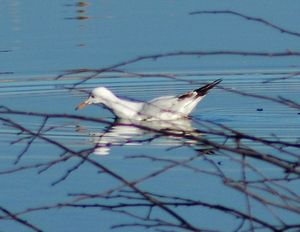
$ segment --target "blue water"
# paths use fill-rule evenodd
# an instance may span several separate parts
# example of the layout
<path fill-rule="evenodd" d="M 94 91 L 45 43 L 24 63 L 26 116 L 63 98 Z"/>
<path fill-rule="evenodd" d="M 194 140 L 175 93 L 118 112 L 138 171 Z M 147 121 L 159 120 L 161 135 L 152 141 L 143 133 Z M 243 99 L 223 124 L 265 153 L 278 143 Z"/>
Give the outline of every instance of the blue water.
<path fill-rule="evenodd" d="M 26 73 L 46 73 L 76 68 L 93 68 L 100 67 L 139 56 L 173 51 L 212 50 L 280 51 L 292 50 L 299 50 L 299 37 L 292 36 L 281 33 L 269 27 L 231 15 L 189 15 L 190 12 L 202 10 L 235 10 L 254 17 L 261 17 L 277 25 L 293 31 L 300 31 L 299 25 L 295 22 L 299 21 L 299 3 L 290 0 L 284 4 L 279 1 L 253 1 L 246 3 L 238 3 L 230 1 L 196 1 L 180 2 L 171 0 L 150 2 L 142 1 L 88 1 L 89 6 L 81 7 L 77 6 L 77 1 L 60 1 L 56 0 L 45 3 L 38 3 L 34 1 L 25 2 L 16 0 L 1 1 L 1 30 L 0 35 L 2 39 L 0 50 L 10 50 L 0 55 L 1 72 Z M 220 56 L 201 59 L 170 59 L 159 62 L 140 63 L 134 66 L 140 70 L 200 70 L 233 69 L 265 67 L 276 68 L 298 66 L 298 58 L 290 57 L 271 59 L 265 59 L 233 57 L 229 58 Z M 85 12 L 78 14 L 78 9 Z M 82 15 L 87 18 L 79 20 Z"/>
<path fill-rule="evenodd" d="M 229 179 L 238 180 L 242 178 L 240 156 L 219 152 L 214 155 L 207 155 L 196 158 L 200 148 L 209 150 L 209 146 L 203 146 L 188 139 L 163 136 L 150 140 L 157 134 L 129 127 L 115 126 L 109 129 L 107 124 L 114 121 L 113 115 L 103 107 L 90 106 L 80 111 L 73 110 L 88 95 L 81 90 L 88 91 L 99 85 L 107 86 L 119 95 L 138 100 L 147 100 L 164 95 L 180 94 L 219 78 L 223 79 L 220 88 L 215 88 L 201 103 L 193 113 L 190 127 L 201 131 L 207 129 L 199 122 L 208 121 L 222 124 L 239 131 L 265 139 L 277 139 L 298 144 L 300 132 L 300 110 L 266 100 L 244 96 L 221 89 L 228 88 L 254 94 L 275 97 L 281 96 L 299 103 L 300 96 L 299 65 L 299 56 L 274 57 L 230 56 L 177 56 L 154 60 L 149 59 L 120 67 L 126 73 L 112 72 L 104 73 L 70 90 L 76 84 L 89 73 L 64 75 L 57 81 L 57 76 L 66 73 L 70 70 L 102 68 L 141 56 L 182 51 L 243 51 L 280 52 L 300 50 L 299 37 L 284 33 L 260 23 L 227 14 L 189 15 L 190 12 L 204 10 L 230 10 L 254 17 L 262 18 L 288 30 L 299 32 L 300 4 L 294 1 L 246 1 L 241 2 L 225 1 L 93 1 L 85 2 L 56 0 L 47 2 L 8 0 L 0 0 L 0 104 L 14 110 L 54 114 L 68 114 L 103 119 L 105 123 L 86 121 L 75 118 L 55 118 L 47 120 L 45 136 L 76 151 L 91 148 L 90 159 L 106 167 L 128 180 L 137 180 L 170 164 L 170 162 L 154 159 L 164 159 L 181 162 L 189 158 L 196 159 L 188 163 L 191 167 L 179 165 L 162 174 L 137 184 L 144 191 L 194 199 L 207 203 L 230 207 L 247 212 L 245 196 L 227 185 L 216 175 L 218 167 Z M 99 174 L 99 169 L 87 162 L 71 173 L 67 179 L 56 184 L 81 159 L 74 158 L 56 165 L 39 174 L 41 166 L 14 173 L 1 175 L 0 206 L 16 213 L 27 209 L 64 203 L 76 198 L 71 194 L 92 193 L 103 193 L 121 186 L 120 182 L 108 175 Z M 66 207 L 57 209 L 35 211 L 19 216 L 45 231 L 109 231 L 113 225 L 137 221 L 132 217 L 95 208 L 87 209 Z M 17 164 L 13 164 L 28 140 L 18 140 L 24 136 L 2 121 L 0 129 L 0 172 L 26 166 L 50 162 L 60 157 L 62 150 L 40 139 L 36 139 Z M 200 228 L 231 232 L 239 226 L 238 218 L 204 207 L 172 208 L 192 224 Z M 267 163 L 249 158 L 248 163 L 257 169 L 247 169 L 247 179 L 255 180 L 263 175 L 269 178 L 283 177 L 283 169 Z M 38 117 L 0 113 L 1 117 L 12 120 L 34 131 L 38 130 L 43 120 Z M 252 214 L 270 223 L 280 223 L 268 209 L 251 199 Z M 0 231 L 31 231 L 28 227 L 3 217 L 4 213 L 0 211 Z M 264 144 L 247 141 L 246 144 L 257 150 L 283 158 L 281 153 Z M 299 214 L 276 209 L 275 213 L 286 223 L 298 223 Z M 299 181 L 281 183 L 296 194 L 292 207 L 299 206 Z M 106 198 L 81 202 L 107 204 L 117 202 L 134 203 L 138 200 L 110 199 Z M 224 139 L 216 135 L 201 133 L 196 136 L 222 144 Z M 279 203 L 275 195 L 252 188 L 262 197 Z M 170 219 L 165 213 L 155 208 L 152 217 Z M 144 216 L 149 212 L 143 207 L 129 211 Z M 132 227 L 125 231 L 142 231 L 139 227 Z M 105 143 L 105 149 L 91 149 Z M 288 148 L 292 152 L 299 153 L 299 148 Z M 143 78 L 130 72 L 149 75 Z M 249 229 L 249 223 L 239 229 Z"/>

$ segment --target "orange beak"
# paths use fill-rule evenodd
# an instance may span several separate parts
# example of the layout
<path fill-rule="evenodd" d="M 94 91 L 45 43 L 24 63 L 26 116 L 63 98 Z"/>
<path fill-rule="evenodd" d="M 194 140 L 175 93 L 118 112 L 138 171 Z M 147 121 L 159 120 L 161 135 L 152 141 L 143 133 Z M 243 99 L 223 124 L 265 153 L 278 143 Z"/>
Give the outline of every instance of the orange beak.
<path fill-rule="evenodd" d="M 90 104 L 87 100 L 83 102 L 76 106 L 75 110 L 79 110 L 85 107 Z"/>

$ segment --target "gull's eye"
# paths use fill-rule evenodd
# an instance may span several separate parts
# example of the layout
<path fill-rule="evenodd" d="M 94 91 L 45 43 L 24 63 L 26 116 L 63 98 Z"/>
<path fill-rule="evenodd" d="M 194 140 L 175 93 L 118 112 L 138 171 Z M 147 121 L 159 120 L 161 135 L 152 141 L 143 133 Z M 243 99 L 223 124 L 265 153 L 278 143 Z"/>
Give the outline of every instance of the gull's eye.
<path fill-rule="evenodd" d="M 93 95 L 89 96 L 92 98 L 95 98 L 95 96 Z"/>

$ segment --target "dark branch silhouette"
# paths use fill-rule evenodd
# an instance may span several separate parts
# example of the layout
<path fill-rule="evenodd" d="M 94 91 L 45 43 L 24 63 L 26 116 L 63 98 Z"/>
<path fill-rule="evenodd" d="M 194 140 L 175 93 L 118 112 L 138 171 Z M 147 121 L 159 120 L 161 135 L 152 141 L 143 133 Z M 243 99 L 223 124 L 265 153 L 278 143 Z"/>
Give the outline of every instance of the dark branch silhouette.
<path fill-rule="evenodd" d="M 300 180 L 300 147 L 299 138 L 284 138 L 274 134 L 263 137 L 245 132 L 222 123 L 197 117 L 192 117 L 185 120 L 181 127 L 175 123 L 155 122 L 150 123 L 118 119 L 114 121 L 110 119 L 79 116 L 75 114 L 66 114 L 23 111 L 8 106 L 0 106 L 0 123 L 15 133 L 9 144 L 22 146 L 14 161 L 14 165 L 0 171 L 0 175 L 11 175 L 28 171 L 35 171 L 40 175 L 45 175 L 57 166 L 61 167 L 62 173 L 50 182 L 52 187 L 65 184 L 74 173 L 80 173 L 84 164 L 97 171 L 94 175 L 106 178 L 113 183 L 110 187 L 102 186 L 101 190 L 94 192 L 85 191 L 68 193 L 68 197 L 48 205 L 31 205 L 15 213 L 0 205 L 0 220 L 10 220 L 33 231 L 42 231 L 38 226 L 22 218 L 33 213 L 65 208 L 76 210 L 101 209 L 108 213 L 115 213 L 130 220 L 123 222 L 113 222 L 111 228 L 125 229 L 131 227 L 161 231 L 217 231 L 215 225 L 202 224 L 191 220 L 185 211 L 198 212 L 208 211 L 217 216 L 234 220 L 233 231 L 257 231 L 262 230 L 277 231 L 300 230 L 300 224 L 291 218 L 300 216 L 300 196 L 296 188 Z M 174 57 L 189 57 L 202 58 L 208 56 L 227 56 L 274 58 L 299 57 L 300 51 L 237 51 L 224 49 L 216 51 L 173 51 L 135 57 L 102 68 L 69 70 L 60 75 L 56 79 L 68 78 L 76 76 L 76 83 L 64 89 L 89 93 L 82 89 L 82 84 L 93 78 L 118 78 L 121 74 L 125 77 L 161 77 L 190 84 L 202 84 L 202 81 L 185 79 L 188 76 L 197 74 L 155 73 L 145 73 L 127 70 L 133 64 L 145 61 L 157 61 Z M 147 187 L 148 182 L 161 183 L 159 179 L 179 169 L 184 181 L 191 175 L 196 179 L 210 178 L 215 181 L 216 189 L 222 189 L 242 198 L 238 204 L 229 204 L 219 199 L 211 202 L 196 195 L 175 193 L 167 184 L 163 192 Z M 142 161 L 153 168 L 137 174 L 130 178 L 122 175 L 120 171 L 103 163 L 101 155 L 109 155 L 112 148 L 135 144 L 139 146 L 150 145 L 165 139 L 170 143 L 162 149 L 167 152 L 189 149 L 190 153 L 177 157 L 172 155 L 150 154 L 133 154 L 125 156 L 123 162 L 133 165 L 137 161 Z M 53 138 L 49 133 L 65 126 L 54 126 L 50 123 L 58 118 L 74 127 L 74 133 L 86 124 L 96 125 L 97 128 L 106 128 L 97 132 L 86 130 L 85 136 L 91 139 L 83 148 L 79 146 L 75 147 L 58 139 Z M 220 85 L 215 88 L 221 91 L 278 104 L 286 110 L 300 110 L 298 99 L 291 99 L 281 96 L 261 95 L 238 90 Z M 291 31 L 263 19 L 245 15 L 234 11 L 227 10 L 223 11 L 196 11 L 189 14 L 227 14 L 239 17 L 256 23 L 265 25 L 288 35 L 300 37 L 300 33 Z M 23 160 L 40 141 L 57 151 L 50 159 L 28 164 Z M 299 71 L 282 71 L 280 78 L 270 78 L 262 84 L 279 80 L 283 82 L 287 79 L 299 76 Z M 38 119 L 39 125 L 33 129 L 15 118 Z M 241 75 L 238 71 L 234 72 L 200 73 L 201 76 L 218 75 Z M 261 217 L 258 208 L 264 210 L 269 217 Z M 260 167 L 265 167 L 276 171 L 272 172 Z M 234 167 L 235 173 L 227 169 Z M 273 73 L 264 72 L 267 76 Z"/>
<path fill-rule="evenodd" d="M 43 231 L 36 226 L 21 218 L 15 214 L 4 208 L 0 206 L 0 211 L 6 215 L 9 219 L 13 220 L 22 225 L 33 231 L 40 232 L 41 232 Z"/>
<path fill-rule="evenodd" d="M 217 51 L 186 51 L 170 52 L 141 56 L 131 59 L 118 63 L 112 65 L 101 69 L 84 69 L 72 70 L 62 74 L 55 79 L 60 79 L 68 75 L 80 74 L 87 73 L 92 73 L 87 76 L 82 80 L 73 85 L 76 87 L 86 82 L 91 79 L 95 78 L 99 75 L 106 72 L 110 72 L 113 70 L 139 62 L 149 60 L 157 61 L 159 59 L 173 57 L 189 56 L 193 56 L 197 58 L 207 56 L 234 56 L 257 57 L 266 57 L 268 58 L 296 56 L 296 57 L 300 56 L 300 51 L 292 51 L 272 52 L 250 51 L 240 51 L 222 50 Z"/>
<path fill-rule="evenodd" d="M 284 28 L 276 25 L 262 18 L 249 16 L 235 11 L 227 10 L 216 10 L 208 11 L 210 10 L 206 10 L 202 11 L 198 11 L 190 12 L 190 15 L 212 14 L 225 14 L 237 16 L 244 19 L 258 23 L 260 23 L 279 31 L 279 32 L 298 37 L 300 37 L 300 33 L 299 32 L 295 32 Z"/>

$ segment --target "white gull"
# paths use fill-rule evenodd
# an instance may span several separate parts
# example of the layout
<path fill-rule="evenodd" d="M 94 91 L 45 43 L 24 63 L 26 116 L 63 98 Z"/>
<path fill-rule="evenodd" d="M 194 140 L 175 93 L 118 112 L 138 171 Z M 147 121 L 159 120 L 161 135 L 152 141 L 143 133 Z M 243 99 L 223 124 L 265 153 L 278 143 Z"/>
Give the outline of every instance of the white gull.
<path fill-rule="evenodd" d="M 116 117 L 125 119 L 144 120 L 174 120 L 182 118 L 187 118 L 188 116 L 196 106 L 206 95 L 210 89 L 214 87 L 223 80 L 219 79 L 212 82 L 192 91 L 176 96 L 164 96 L 156 98 L 148 102 L 142 102 L 132 101 L 125 99 L 119 98 L 108 89 L 104 87 L 98 87 L 93 89 L 88 99 L 77 106 L 76 110 L 80 109 L 88 105 L 93 104 L 103 104 L 116 115 Z"/>

